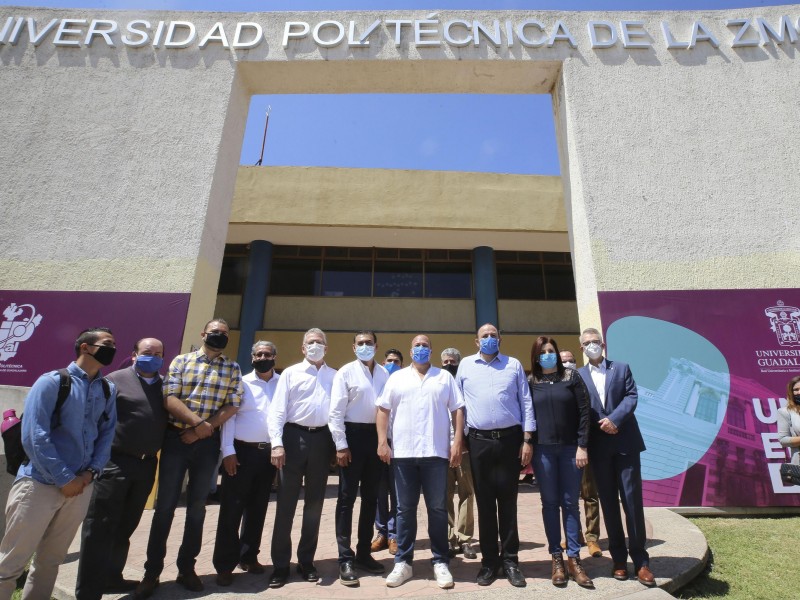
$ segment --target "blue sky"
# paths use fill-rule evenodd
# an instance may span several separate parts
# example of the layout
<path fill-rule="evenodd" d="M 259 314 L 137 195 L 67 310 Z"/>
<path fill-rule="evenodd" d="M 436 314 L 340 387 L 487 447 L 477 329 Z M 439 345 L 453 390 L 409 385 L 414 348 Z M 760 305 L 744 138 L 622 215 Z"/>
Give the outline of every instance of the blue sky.
<path fill-rule="evenodd" d="M 255 164 L 260 153 L 266 107 L 272 106 L 264 163 L 270 165 L 419 169 L 557 175 L 559 171 L 550 96 L 512 95 L 375 95 L 278 95 L 253 97 L 241 155 L 241 164 Z M 437 9 L 490 10 L 504 9 L 572 11 L 577 10 L 694 10 L 756 7 L 789 4 L 785 2 L 721 0 L 635 2 L 619 0 L 578 1 L 510 0 L 340 0 L 335 2 L 316 0 L 275 0 L 271 1 L 231 0 L 224 2 L 181 0 L 159 1 L 149 0 L 44 0 L 40 2 L 0 1 L 0 5 L 153 10 L 205 10 L 235 12 Z"/>

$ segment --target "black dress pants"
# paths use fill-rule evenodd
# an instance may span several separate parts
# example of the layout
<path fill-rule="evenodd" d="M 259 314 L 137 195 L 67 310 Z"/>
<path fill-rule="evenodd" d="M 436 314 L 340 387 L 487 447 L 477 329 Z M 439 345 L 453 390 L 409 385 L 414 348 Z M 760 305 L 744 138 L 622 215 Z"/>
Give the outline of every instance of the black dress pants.
<path fill-rule="evenodd" d="M 283 437 L 286 459 L 282 470 L 271 547 L 271 557 L 274 568 L 284 568 L 290 565 L 292 549 L 291 530 L 302 487 L 304 494 L 301 534 L 297 549 L 298 562 L 303 565 L 312 563 L 317 547 L 320 523 L 331 458 L 334 448 L 331 435 L 327 427 L 308 431 L 294 427 L 288 422 L 284 428 Z"/>
<path fill-rule="evenodd" d="M 156 457 L 142 459 L 114 452 L 94 486 L 92 499 L 82 528 L 80 557 L 76 585 L 76 599 L 81 600 L 99 600 L 107 583 L 121 580 L 130 545 L 130 538 L 138 526 L 148 497 L 154 485 L 157 462 Z"/>
<path fill-rule="evenodd" d="M 383 464 L 377 454 L 378 439 L 375 424 L 345 423 L 346 438 L 351 455 L 351 463 L 346 467 L 339 467 L 339 485 L 335 516 L 336 535 L 340 563 L 352 560 L 357 556 L 368 556 L 370 552 L 373 521 L 376 513 L 378 490 Z M 356 553 L 352 551 L 351 544 L 353 509 L 360 488 L 361 500 L 358 525 Z"/>
<path fill-rule="evenodd" d="M 251 563 L 256 561 L 259 553 L 272 482 L 275 474 L 275 468 L 271 463 L 271 444 L 264 444 L 260 449 L 234 439 L 234 447 L 239 464 L 235 476 L 230 476 L 223 470 L 220 492 L 220 507 L 213 559 L 214 567 L 218 573 L 231 572 L 241 562 Z"/>
<path fill-rule="evenodd" d="M 519 539 L 517 521 L 518 478 L 521 467 L 519 453 L 523 437 L 523 433 L 521 427 L 497 439 L 488 439 L 474 436 L 470 431 L 469 440 L 469 457 L 472 470 L 478 516 L 479 541 L 482 557 L 482 565 L 495 568 L 508 564 L 518 564 Z"/>

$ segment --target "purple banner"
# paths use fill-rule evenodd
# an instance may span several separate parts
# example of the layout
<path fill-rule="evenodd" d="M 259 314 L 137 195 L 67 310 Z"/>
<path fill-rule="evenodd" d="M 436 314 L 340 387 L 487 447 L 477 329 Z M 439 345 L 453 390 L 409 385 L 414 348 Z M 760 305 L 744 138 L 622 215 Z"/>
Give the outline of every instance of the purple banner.
<path fill-rule="evenodd" d="M 777 443 L 777 408 L 784 404 L 788 379 L 800 373 L 800 289 L 768 289 L 764 290 L 713 290 L 598 293 L 601 313 L 605 325 L 609 357 L 630 363 L 641 397 L 636 412 L 648 449 L 642 456 L 645 504 L 652 506 L 726 506 L 731 507 L 800 506 L 800 486 L 784 486 L 779 477 L 779 465 L 788 460 L 788 452 Z"/>
<path fill-rule="evenodd" d="M 113 331 L 118 349 L 114 365 L 105 369 L 107 373 L 129 363 L 134 343 L 144 337 L 156 337 L 165 343 L 165 364 L 179 353 L 189 302 L 189 294 L 128 292 L 73 292 L 13 291 L 1 290 L 0 296 L 0 385 L 30 386 L 42 373 L 65 366 L 75 358 L 74 342 L 81 331 L 91 327 L 108 327 Z"/>

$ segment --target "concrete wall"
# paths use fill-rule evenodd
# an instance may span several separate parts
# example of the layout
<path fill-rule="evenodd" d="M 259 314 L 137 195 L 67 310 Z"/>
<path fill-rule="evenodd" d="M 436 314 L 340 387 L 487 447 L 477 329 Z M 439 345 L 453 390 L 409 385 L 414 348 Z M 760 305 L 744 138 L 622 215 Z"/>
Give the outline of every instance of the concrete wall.
<path fill-rule="evenodd" d="M 114 19 L 123 25 L 134 19 L 192 21 L 203 36 L 218 20 L 232 30 L 236 21 L 259 21 L 266 40 L 252 50 L 228 50 L 215 43 L 183 49 L 110 47 L 101 41 L 70 47 L 54 47 L 52 31 L 35 47 L 24 31 L 18 44 L 0 44 L 0 102 L 4 107 L 4 142 L 0 149 L 4 183 L 0 192 L 0 216 L 6 225 L 4 284 L 8 289 L 178 291 L 192 294 L 185 346 L 213 310 L 248 95 L 255 93 L 447 92 L 452 93 L 554 93 L 554 113 L 558 125 L 581 326 L 598 324 L 597 292 L 606 290 L 786 287 L 800 258 L 796 237 L 800 216 L 793 204 L 800 181 L 794 152 L 800 83 L 796 40 L 764 38 L 748 47 L 732 47 L 737 28 L 726 21 L 762 17 L 775 28 L 785 14 L 795 29 L 800 11 L 797 5 L 720 11 L 611 13 L 492 12 L 302 13 L 237 14 L 131 12 L 0 8 L 0 24 L 10 16 L 32 16 L 40 27 L 52 18 Z M 322 46 L 309 38 L 282 46 L 286 21 L 353 21 L 360 32 L 381 18 L 426 19 L 431 13 L 439 24 L 451 19 L 541 21 L 548 37 L 560 21 L 574 38 L 530 47 L 514 44 L 422 47 L 407 30 L 399 47 L 385 23 L 379 26 L 369 46 Z M 607 21 L 619 32 L 622 22 L 640 21 L 648 48 L 591 48 L 588 20 Z M 685 49 L 698 20 L 720 42 L 717 48 L 706 41 Z M 669 48 L 661 29 L 664 21 L 685 48 Z"/>

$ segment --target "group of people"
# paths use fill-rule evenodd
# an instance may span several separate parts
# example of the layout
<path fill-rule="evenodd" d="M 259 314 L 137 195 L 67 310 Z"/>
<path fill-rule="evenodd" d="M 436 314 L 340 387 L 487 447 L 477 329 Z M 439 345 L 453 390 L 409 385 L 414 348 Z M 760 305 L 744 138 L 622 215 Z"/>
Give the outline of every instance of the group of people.
<path fill-rule="evenodd" d="M 442 352 L 442 369 L 433 365 L 430 337 L 417 334 L 410 344 L 411 365 L 404 368 L 400 350 L 387 350 L 382 364 L 376 357 L 378 338 L 374 331 L 360 331 L 353 337 L 354 360 L 337 371 L 326 364 L 327 337 L 315 327 L 302 336 L 302 361 L 276 373 L 276 344 L 259 340 L 252 346 L 252 372 L 243 377 L 238 364 L 224 355 L 230 327 L 218 317 L 205 325 L 200 349 L 174 358 L 162 382 L 163 344 L 156 338 L 143 338 L 133 347 L 132 366 L 103 377 L 100 370 L 114 361 L 115 339 L 107 328 L 82 331 L 75 344 L 76 360 L 68 366 L 72 385 L 59 417 L 53 413 L 59 389 L 59 372 L 45 374 L 34 384 L 26 401 L 22 438 L 29 461 L 21 467 L 8 498 L 6 531 L 0 547 L 0 600 L 7 599 L 35 551 L 22 598 L 48 598 L 70 543 L 83 522 L 76 592 L 77 600 L 97 600 L 105 593 L 133 592 L 138 599 L 155 594 L 164 565 L 171 526 L 187 472 L 185 527 L 177 557 L 178 583 L 191 592 L 205 589 L 194 568 L 202 543 L 206 500 L 222 455 L 220 506 L 213 560 L 218 586 L 231 586 L 236 568 L 256 575 L 267 571 L 258 560 L 272 481 L 280 473 L 271 544 L 270 588 L 282 587 L 291 576 L 292 526 L 303 489 L 302 525 L 296 551 L 297 573 L 306 582 L 320 579 L 314 562 L 332 453 L 340 470 L 335 516 L 340 583 L 357 586 L 360 572 L 385 573 L 371 553 L 386 547 L 394 554 L 394 565 L 385 584 L 396 588 L 413 576 L 418 501 L 424 494 L 435 582 L 443 589 L 455 585 L 447 564 L 457 551 L 474 559 L 472 497 L 476 500 L 481 565 L 475 580 L 488 586 L 502 573 L 516 588 L 527 585 L 518 559 L 517 484 L 520 469 L 533 462 L 539 486 L 554 586 L 564 586 L 570 578 L 583 587 L 594 586 L 581 564 L 578 495 L 588 507 L 586 541 L 590 553 L 599 556 L 597 498 L 603 512 L 615 579 L 627 579 L 629 555 L 638 581 L 655 586 L 646 551 L 639 454 L 645 449 L 634 415 L 638 395 L 628 364 L 605 359 L 603 339 L 597 329 L 586 329 L 579 339 L 590 364 L 577 370 L 571 353 L 560 353 L 554 339 L 542 336 L 533 344 L 529 377 L 519 361 L 500 352 L 501 336 L 492 323 L 477 330 L 476 353 L 463 358 L 454 347 Z M 130 537 L 138 525 L 158 467 L 158 491 L 141 582 L 123 578 Z M 361 495 L 354 549 L 352 541 L 354 502 Z M 619 504 L 624 508 L 629 541 L 626 545 Z"/>

